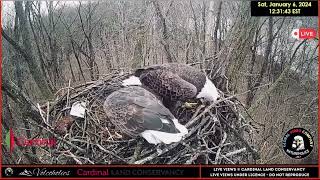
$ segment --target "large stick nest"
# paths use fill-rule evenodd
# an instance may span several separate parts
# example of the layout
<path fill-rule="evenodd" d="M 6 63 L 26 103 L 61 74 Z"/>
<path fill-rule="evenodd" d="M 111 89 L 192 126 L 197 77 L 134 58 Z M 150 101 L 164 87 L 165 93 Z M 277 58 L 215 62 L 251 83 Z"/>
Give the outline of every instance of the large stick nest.
<path fill-rule="evenodd" d="M 242 114 L 244 109 L 239 101 L 234 97 L 227 97 L 221 91 L 222 97 L 217 103 L 208 105 L 200 104 L 195 108 L 187 111 L 181 107 L 172 109 L 174 115 L 189 129 L 189 133 L 182 141 L 168 145 L 156 145 L 148 144 L 143 138 L 133 139 L 120 132 L 109 120 L 106 116 L 103 110 L 103 104 L 106 97 L 111 93 L 121 87 L 121 81 L 126 78 L 128 74 L 123 75 L 115 74 L 107 76 L 102 80 L 91 82 L 75 87 L 67 87 L 59 91 L 57 98 L 53 106 L 47 108 L 45 111 L 50 112 L 50 120 L 48 121 L 45 114 L 41 114 L 45 124 L 44 128 L 58 139 L 57 145 L 50 153 L 50 162 L 60 164 L 158 164 L 240 164 L 253 163 L 259 156 L 252 145 L 252 135 L 253 129 L 249 122 L 243 118 Z M 77 101 L 86 102 L 86 114 L 84 119 L 70 116 L 71 105 Z"/>

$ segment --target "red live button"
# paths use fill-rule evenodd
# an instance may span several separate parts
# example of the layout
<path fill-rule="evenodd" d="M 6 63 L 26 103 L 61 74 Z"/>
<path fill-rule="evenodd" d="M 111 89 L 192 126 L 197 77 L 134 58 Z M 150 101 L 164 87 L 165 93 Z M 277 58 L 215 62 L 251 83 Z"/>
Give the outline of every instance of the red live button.
<path fill-rule="evenodd" d="M 297 39 L 309 39 L 316 38 L 317 33 L 315 29 L 309 28 L 302 28 L 298 29 L 294 29 L 292 33 L 292 36 Z"/>

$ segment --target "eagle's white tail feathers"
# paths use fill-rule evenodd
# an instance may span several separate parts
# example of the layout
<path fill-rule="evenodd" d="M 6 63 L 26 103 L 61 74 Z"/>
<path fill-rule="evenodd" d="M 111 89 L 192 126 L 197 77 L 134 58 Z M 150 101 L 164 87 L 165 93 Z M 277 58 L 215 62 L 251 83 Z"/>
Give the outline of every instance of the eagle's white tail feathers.
<path fill-rule="evenodd" d="M 215 102 L 220 96 L 217 89 L 211 80 L 207 77 L 206 76 L 206 81 L 204 86 L 201 90 L 197 96 L 197 98 L 204 98 L 209 101 Z"/>
<path fill-rule="evenodd" d="M 124 80 L 123 79 L 122 85 L 124 86 L 137 85 L 141 86 L 142 84 L 139 78 L 135 76 L 130 76 L 130 77 Z"/>
<path fill-rule="evenodd" d="M 160 143 L 169 144 L 180 141 L 188 132 L 187 128 L 181 124 L 179 123 L 177 119 L 173 119 L 173 121 L 176 127 L 180 132 L 181 133 L 170 133 L 153 130 L 147 130 L 141 133 L 141 136 L 145 139 L 151 144 L 158 144 Z"/>
<path fill-rule="evenodd" d="M 175 126 L 180 132 L 183 136 L 187 134 L 188 133 L 188 129 L 183 125 L 179 123 L 177 119 L 173 119 L 173 121 L 175 125 Z"/>
<path fill-rule="evenodd" d="M 144 139 L 148 141 L 148 143 L 153 144 L 157 144 L 161 143 L 160 139 L 156 138 L 156 137 L 153 132 L 155 130 L 147 130 L 143 132 L 142 131 L 141 135 Z"/>

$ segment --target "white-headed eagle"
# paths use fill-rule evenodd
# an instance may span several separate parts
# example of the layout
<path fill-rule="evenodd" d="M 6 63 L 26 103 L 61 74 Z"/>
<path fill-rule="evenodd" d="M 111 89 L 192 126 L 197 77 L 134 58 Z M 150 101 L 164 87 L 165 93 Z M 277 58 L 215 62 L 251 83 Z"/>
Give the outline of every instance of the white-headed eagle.
<path fill-rule="evenodd" d="M 211 102 L 216 101 L 220 96 L 217 89 L 211 80 L 202 72 L 194 67 L 185 64 L 175 63 L 165 63 L 167 64 L 154 65 L 139 69 L 136 70 L 133 76 L 131 76 L 123 81 L 122 85 L 126 86 L 135 85 L 142 85 L 152 92 L 161 97 L 164 103 L 165 104 L 177 101 L 182 101 L 186 102 L 187 100 L 196 98 Z"/>
<path fill-rule="evenodd" d="M 155 95 L 143 88 L 138 86 L 131 86 L 122 88 L 110 94 L 106 99 L 104 103 L 104 110 L 107 116 L 110 120 L 119 130 L 128 135 L 132 137 L 136 137 L 140 135 L 150 143 L 155 144 L 163 143 L 168 144 L 180 141 L 184 135 L 188 133 L 187 128 L 178 122 L 178 121 L 166 107 L 159 101 Z"/>

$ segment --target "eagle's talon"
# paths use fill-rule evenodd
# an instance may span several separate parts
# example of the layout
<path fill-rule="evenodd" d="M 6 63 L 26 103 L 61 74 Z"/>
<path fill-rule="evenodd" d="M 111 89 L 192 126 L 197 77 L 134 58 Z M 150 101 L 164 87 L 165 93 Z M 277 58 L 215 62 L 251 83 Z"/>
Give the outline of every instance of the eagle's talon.
<path fill-rule="evenodd" d="M 195 108 L 198 104 L 199 103 L 185 102 L 183 106 L 184 107 L 190 109 L 191 109 Z"/>

